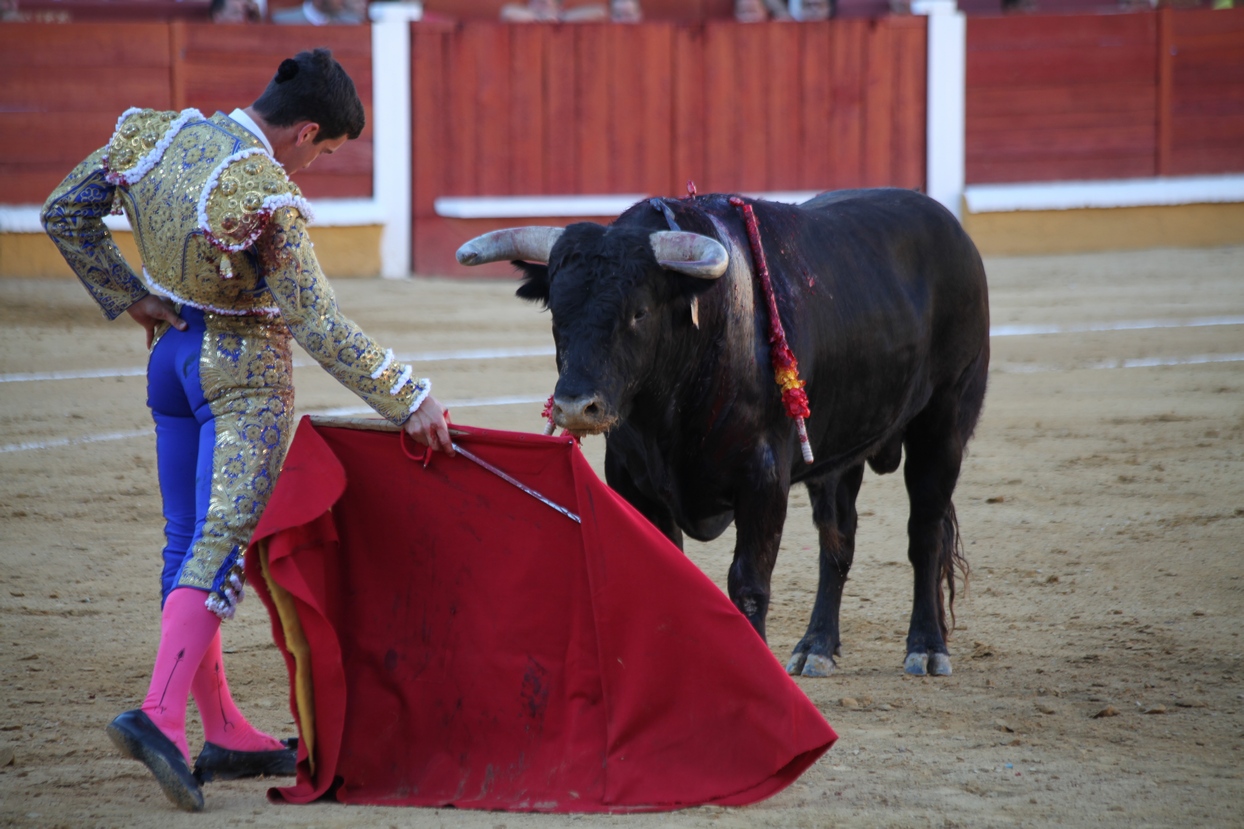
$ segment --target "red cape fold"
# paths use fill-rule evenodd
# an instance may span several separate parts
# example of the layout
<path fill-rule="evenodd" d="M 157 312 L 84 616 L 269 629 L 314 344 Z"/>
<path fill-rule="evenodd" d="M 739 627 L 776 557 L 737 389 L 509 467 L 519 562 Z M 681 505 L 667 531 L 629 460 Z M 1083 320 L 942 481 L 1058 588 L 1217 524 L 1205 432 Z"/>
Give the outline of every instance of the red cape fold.
<path fill-rule="evenodd" d="M 305 729 L 295 786 L 270 790 L 271 797 L 304 804 L 327 795 L 344 803 L 570 812 L 615 812 L 673 809 L 702 804 L 741 805 L 771 796 L 793 781 L 834 743 L 836 734 L 720 589 L 635 510 L 598 479 L 572 439 L 460 427 L 460 445 L 582 518 L 576 522 L 463 457 L 434 456 L 428 466 L 408 456 L 399 433 L 320 425 L 304 417 L 247 557 L 248 580 L 267 607 L 291 676 L 291 705 L 302 729 L 313 727 L 314 769 L 308 761 Z M 273 585 L 286 593 L 309 652 L 313 716 L 301 717 L 295 698 L 296 663 L 260 564 L 262 544 Z"/>

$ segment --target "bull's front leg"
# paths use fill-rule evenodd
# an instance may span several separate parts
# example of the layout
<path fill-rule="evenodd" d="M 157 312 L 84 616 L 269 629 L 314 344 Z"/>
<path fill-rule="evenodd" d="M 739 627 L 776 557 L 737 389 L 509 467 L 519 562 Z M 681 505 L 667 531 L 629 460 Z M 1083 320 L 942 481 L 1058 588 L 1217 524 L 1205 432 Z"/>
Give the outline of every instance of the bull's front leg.
<path fill-rule="evenodd" d="M 841 655 L 840 613 L 843 590 L 854 558 L 857 517 L 855 502 L 862 482 L 863 463 L 841 473 L 806 482 L 819 535 L 819 579 L 814 608 L 805 635 L 796 645 L 786 666 L 788 674 L 823 678 L 833 673 L 836 667 L 835 656 Z"/>
<path fill-rule="evenodd" d="M 766 445 L 758 453 L 758 462 L 741 477 L 743 482 L 735 500 L 736 546 L 727 581 L 728 596 L 762 637 L 766 638 L 766 618 L 771 596 L 771 577 L 776 562 L 786 515 L 789 484 L 789 469 L 780 468 Z"/>

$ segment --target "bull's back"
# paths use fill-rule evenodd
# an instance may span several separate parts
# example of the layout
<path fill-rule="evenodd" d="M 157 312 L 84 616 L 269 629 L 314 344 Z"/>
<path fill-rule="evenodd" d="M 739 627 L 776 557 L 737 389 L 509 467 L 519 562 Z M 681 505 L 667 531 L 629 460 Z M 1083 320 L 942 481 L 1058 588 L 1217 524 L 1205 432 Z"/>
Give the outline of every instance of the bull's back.
<path fill-rule="evenodd" d="M 904 291 L 931 340 L 945 348 L 951 340 L 961 340 L 964 348 L 986 341 L 988 334 L 988 301 L 985 271 L 977 249 L 954 216 L 935 200 L 914 191 L 896 188 L 827 191 L 798 206 L 821 228 L 830 263 L 840 269 L 839 280 L 868 280 L 877 291 Z M 844 290 L 868 291 L 870 285 L 843 286 Z"/>
<path fill-rule="evenodd" d="M 954 383 L 988 349 L 988 304 L 984 270 L 978 252 L 955 218 L 937 202 L 911 190 L 887 189 L 828 191 L 795 208 L 780 208 L 797 228 L 799 254 L 784 260 L 786 288 L 809 313 L 796 350 L 807 379 L 815 429 L 823 437 L 821 456 L 853 456 L 896 432 L 921 409 L 938 387 Z"/>

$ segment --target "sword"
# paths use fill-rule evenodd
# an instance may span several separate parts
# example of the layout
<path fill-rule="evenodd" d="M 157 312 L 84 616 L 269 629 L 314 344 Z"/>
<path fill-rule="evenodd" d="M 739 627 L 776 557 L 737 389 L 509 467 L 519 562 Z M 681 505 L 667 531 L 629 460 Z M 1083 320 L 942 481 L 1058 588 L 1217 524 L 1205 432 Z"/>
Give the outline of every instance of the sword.
<path fill-rule="evenodd" d="M 451 443 L 454 451 L 510 484 L 516 487 L 577 523 L 582 523 L 579 516 L 517 480 L 493 465 L 455 443 Z"/>

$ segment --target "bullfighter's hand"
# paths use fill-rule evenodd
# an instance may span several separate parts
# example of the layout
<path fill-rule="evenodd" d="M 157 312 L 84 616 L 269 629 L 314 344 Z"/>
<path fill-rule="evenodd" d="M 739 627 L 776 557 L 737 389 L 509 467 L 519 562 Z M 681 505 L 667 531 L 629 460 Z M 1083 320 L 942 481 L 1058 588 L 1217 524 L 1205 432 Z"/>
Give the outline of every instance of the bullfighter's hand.
<path fill-rule="evenodd" d="M 429 395 L 404 424 L 404 431 L 419 443 L 452 456 L 454 453 L 448 429 L 448 423 L 444 410 L 436 399 Z"/>
<path fill-rule="evenodd" d="M 173 303 L 167 299 L 153 294 L 149 294 L 133 304 L 127 309 L 127 313 L 145 329 L 147 349 L 151 348 L 157 326 L 162 322 L 166 322 L 181 331 L 187 330 L 188 324 L 179 316 Z"/>

